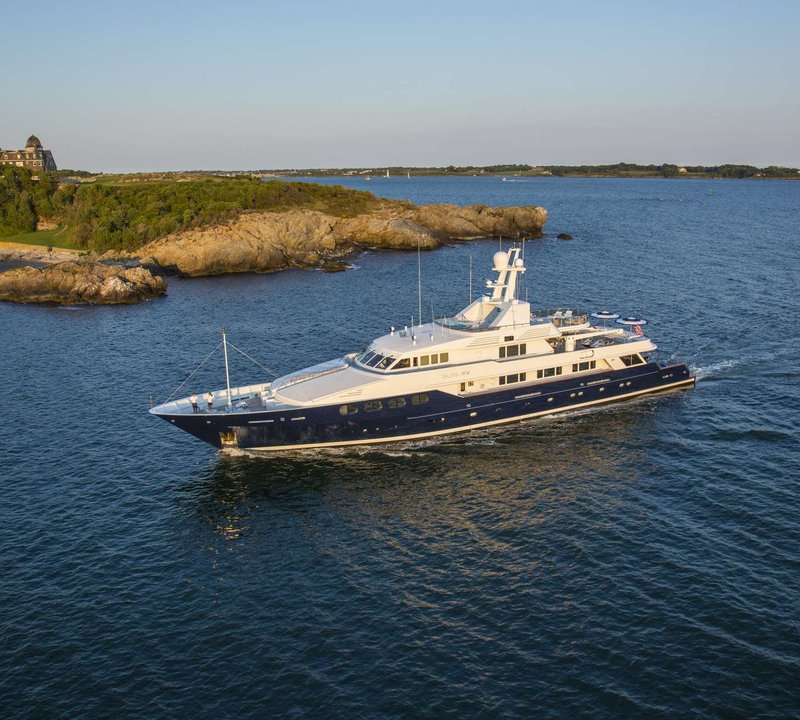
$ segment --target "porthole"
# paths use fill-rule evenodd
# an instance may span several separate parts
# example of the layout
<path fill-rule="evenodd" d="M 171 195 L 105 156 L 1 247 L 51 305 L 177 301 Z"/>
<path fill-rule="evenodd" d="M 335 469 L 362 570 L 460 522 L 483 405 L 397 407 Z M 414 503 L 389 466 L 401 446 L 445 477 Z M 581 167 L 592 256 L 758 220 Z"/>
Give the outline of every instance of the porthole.
<path fill-rule="evenodd" d="M 549 402 L 553 402 L 554 397 L 550 397 L 546 400 Z"/>
<path fill-rule="evenodd" d="M 605 388 L 604 387 L 600 387 L 599 390 L 599 392 L 604 392 Z"/>
<path fill-rule="evenodd" d="M 576 397 L 576 392 L 575 394 L 574 392 L 570 394 L 570 398 L 572 398 Z"/>
<path fill-rule="evenodd" d="M 471 417 L 475 417 L 477 416 L 477 412 L 475 411 L 473 411 L 469 413 L 470 418 Z"/>

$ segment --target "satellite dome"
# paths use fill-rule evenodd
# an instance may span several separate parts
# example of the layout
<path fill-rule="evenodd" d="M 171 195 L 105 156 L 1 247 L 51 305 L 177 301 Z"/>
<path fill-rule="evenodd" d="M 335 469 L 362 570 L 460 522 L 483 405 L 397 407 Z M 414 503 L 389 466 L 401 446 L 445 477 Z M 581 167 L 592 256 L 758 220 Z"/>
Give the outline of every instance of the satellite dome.
<path fill-rule="evenodd" d="M 508 266 L 509 258 L 508 254 L 502 251 L 498 251 L 500 252 L 495 253 L 493 257 L 494 266 L 496 270 L 505 270 Z"/>
<path fill-rule="evenodd" d="M 26 148 L 31 147 L 41 148 L 42 146 L 41 142 L 35 135 L 31 135 L 26 142 Z"/>

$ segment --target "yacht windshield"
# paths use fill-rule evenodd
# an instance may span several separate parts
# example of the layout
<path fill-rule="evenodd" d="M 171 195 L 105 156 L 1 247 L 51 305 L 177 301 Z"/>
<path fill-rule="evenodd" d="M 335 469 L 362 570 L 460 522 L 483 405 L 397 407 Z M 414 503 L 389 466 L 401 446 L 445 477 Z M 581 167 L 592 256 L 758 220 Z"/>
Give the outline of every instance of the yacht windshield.
<path fill-rule="evenodd" d="M 383 370 L 388 369 L 396 361 L 396 357 L 381 354 L 373 351 L 365 351 L 356 357 L 359 362 L 367 366 Z"/>
<path fill-rule="evenodd" d="M 376 366 L 378 370 L 379 369 L 386 369 L 395 362 L 396 358 L 389 356 L 384 356 Z"/>

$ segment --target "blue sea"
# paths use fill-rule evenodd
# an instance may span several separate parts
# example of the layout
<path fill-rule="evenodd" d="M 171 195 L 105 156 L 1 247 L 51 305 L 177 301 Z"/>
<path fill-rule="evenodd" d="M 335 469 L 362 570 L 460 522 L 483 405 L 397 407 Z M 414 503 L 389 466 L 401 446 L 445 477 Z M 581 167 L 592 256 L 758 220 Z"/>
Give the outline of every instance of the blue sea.
<path fill-rule="evenodd" d="M 0 718 L 787 718 L 800 716 L 800 366 L 798 318 L 800 182 L 533 178 L 407 178 L 327 180 L 410 201 L 546 206 L 550 214 L 544 238 L 526 242 L 527 296 L 535 307 L 577 306 L 642 314 L 663 356 L 688 361 L 699 377 L 694 390 L 447 439 L 403 446 L 258 457 L 219 453 L 148 414 L 149 402 L 164 400 L 217 344 L 223 325 L 235 345 L 279 374 L 364 347 L 371 338 L 409 322 L 416 309 L 417 253 L 366 252 L 344 273 L 305 271 L 170 281 L 168 298 L 133 306 L 73 308 L 0 305 L 0 360 L 4 394 L 0 450 Z M 471 261 L 477 290 L 500 243 L 495 239 L 454 244 L 422 256 L 423 306 L 439 315 L 467 304 Z M 186 383 L 181 393 L 225 386 L 222 360 L 218 352 Z M 234 385 L 267 380 L 265 372 L 234 352 L 231 371 Z"/>

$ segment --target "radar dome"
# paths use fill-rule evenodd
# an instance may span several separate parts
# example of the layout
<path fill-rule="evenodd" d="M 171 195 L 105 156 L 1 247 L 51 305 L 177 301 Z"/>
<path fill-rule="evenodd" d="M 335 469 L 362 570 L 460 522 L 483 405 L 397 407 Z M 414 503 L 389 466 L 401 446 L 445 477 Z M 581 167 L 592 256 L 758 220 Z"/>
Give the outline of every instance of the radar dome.
<path fill-rule="evenodd" d="M 493 261 L 495 269 L 500 270 L 505 270 L 508 266 L 509 257 L 507 253 L 502 251 L 496 252 L 493 257 Z"/>
<path fill-rule="evenodd" d="M 517 258 L 514 263 L 514 266 L 517 268 L 522 268 L 523 266 L 523 261 L 521 258 Z"/>

